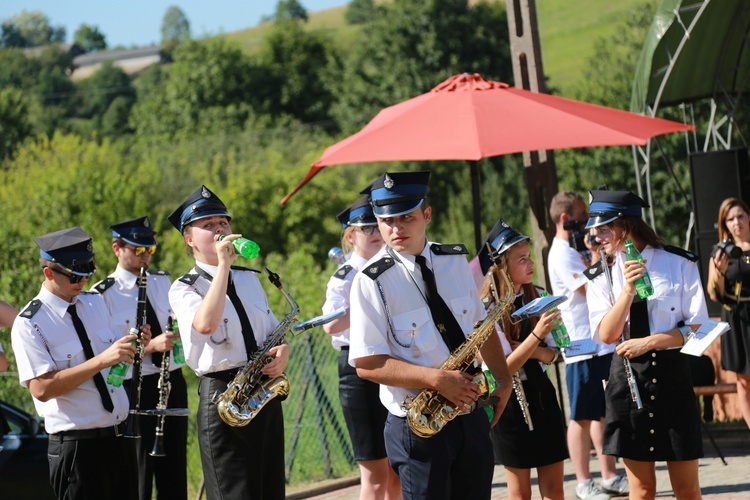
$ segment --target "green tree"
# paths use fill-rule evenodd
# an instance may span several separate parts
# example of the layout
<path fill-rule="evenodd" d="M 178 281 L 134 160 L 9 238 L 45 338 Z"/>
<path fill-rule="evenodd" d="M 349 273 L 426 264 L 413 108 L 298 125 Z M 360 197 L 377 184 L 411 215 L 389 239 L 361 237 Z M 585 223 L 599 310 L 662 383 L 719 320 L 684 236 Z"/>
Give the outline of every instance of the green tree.
<path fill-rule="evenodd" d="M 51 26 L 48 17 L 40 11 L 29 11 L 23 10 L 15 16 L 8 18 L 2 23 L 2 34 L 1 38 L 3 46 L 8 47 L 35 47 L 44 45 L 55 42 L 63 42 L 66 36 L 64 27 L 60 26 L 56 27 Z"/>
<path fill-rule="evenodd" d="M 358 24 L 364 24 L 373 20 L 378 13 L 378 8 L 375 4 L 374 0 L 351 0 L 348 5 L 344 15 L 346 22 L 353 25 Z"/>
<path fill-rule="evenodd" d="M 162 21 L 161 30 L 161 39 L 162 49 L 168 54 L 172 54 L 175 48 L 180 44 L 189 41 L 191 37 L 190 32 L 190 24 L 188 19 L 184 12 L 177 6 L 173 5 L 168 8 Z"/>
<path fill-rule="evenodd" d="M 105 36 L 100 32 L 98 26 L 91 26 L 87 24 L 82 24 L 74 34 L 74 42 L 82 48 L 86 52 L 95 52 L 101 50 L 105 50 L 107 47 Z"/>
<path fill-rule="evenodd" d="M 298 0 L 279 0 L 274 18 L 277 22 L 287 20 L 297 20 L 307 22 L 308 20 L 308 14 L 305 8 L 302 6 Z"/>
<path fill-rule="evenodd" d="M 28 120 L 28 104 L 23 94 L 20 90 L 13 88 L 0 89 L 0 159 L 8 158 L 12 156 L 20 145 L 32 132 L 32 127 Z"/>

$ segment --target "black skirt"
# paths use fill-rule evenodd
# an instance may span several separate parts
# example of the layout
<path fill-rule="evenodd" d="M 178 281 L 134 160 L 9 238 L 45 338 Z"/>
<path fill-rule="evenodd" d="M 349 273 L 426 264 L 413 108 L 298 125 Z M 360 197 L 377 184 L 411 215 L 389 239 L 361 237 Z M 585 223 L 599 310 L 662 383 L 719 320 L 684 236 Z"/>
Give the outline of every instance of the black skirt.
<path fill-rule="evenodd" d="M 741 374 L 750 375 L 750 302 L 741 302 L 732 306 L 731 311 L 722 308 L 722 319 L 730 324 L 730 330 L 723 335 L 721 339 L 721 364 L 723 369 Z"/>
<path fill-rule="evenodd" d="M 680 353 L 678 349 L 651 351 L 630 361 L 644 408 L 639 410 L 632 399 L 625 372 L 624 359 L 615 354 L 612 360 L 609 380 L 606 391 L 606 419 L 603 450 L 605 454 L 645 462 L 691 460 L 703 457 L 703 451 L 699 412 L 692 386 L 687 355 Z"/>
<path fill-rule="evenodd" d="M 548 465 L 565 460 L 568 456 L 565 427 L 553 384 L 545 375 L 534 381 L 522 381 L 529 407 L 529 411 L 534 428 L 531 432 L 523 418 L 520 406 L 514 392 L 511 393 L 510 399 L 498 423 L 490 432 L 496 464 L 512 468 L 529 469 Z"/>

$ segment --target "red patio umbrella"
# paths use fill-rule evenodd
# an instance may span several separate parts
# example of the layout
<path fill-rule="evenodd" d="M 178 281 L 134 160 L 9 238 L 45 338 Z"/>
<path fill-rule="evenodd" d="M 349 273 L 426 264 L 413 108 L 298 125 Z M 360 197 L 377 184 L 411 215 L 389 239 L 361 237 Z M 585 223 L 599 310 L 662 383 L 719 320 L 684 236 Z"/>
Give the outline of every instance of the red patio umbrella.
<path fill-rule="evenodd" d="M 281 200 L 282 205 L 325 166 L 340 164 L 389 161 L 466 160 L 472 162 L 472 182 L 476 240 L 481 243 L 479 223 L 479 181 L 477 161 L 483 158 L 527 151 L 615 145 L 645 145 L 650 137 L 672 132 L 694 130 L 692 126 L 513 87 L 505 83 L 485 80 L 478 74 L 462 74 L 451 77 L 427 93 L 381 110 L 361 131 L 327 148 L 298 185 Z"/>

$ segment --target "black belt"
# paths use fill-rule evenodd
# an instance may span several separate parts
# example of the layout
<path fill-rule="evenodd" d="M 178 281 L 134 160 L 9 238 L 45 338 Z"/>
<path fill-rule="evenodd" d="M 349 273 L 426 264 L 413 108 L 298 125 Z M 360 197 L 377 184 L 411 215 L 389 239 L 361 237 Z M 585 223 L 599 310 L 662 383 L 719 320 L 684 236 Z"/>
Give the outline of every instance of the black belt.
<path fill-rule="evenodd" d="M 58 433 L 50 434 L 49 439 L 50 441 L 61 442 L 65 441 L 89 439 L 116 437 L 122 436 L 125 431 L 126 425 L 124 422 L 118 424 L 113 426 L 101 428 L 74 430 L 63 431 Z"/>
<path fill-rule="evenodd" d="M 345 346 L 341 346 L 340 350 L 343 351 L 348 351 L 350 348 L 350 346 L 346 345 Z"/>
<path fill-rule="evenodd" d="M 201 376 L 205 377 L 212 378 L 220 380 L 226 382 L 231 382 L 236 376 L 240 370 L 238 366 L 237 368 L 233 368 L 217 372 L 206 373 Z"/>

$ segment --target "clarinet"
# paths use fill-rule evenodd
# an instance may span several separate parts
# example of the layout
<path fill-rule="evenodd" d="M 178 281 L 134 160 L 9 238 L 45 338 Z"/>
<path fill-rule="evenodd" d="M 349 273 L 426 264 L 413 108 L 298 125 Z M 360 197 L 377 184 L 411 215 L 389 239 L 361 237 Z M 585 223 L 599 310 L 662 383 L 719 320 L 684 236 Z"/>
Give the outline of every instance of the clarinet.
<path fill-rule="evenodd" d="M 132 438 L 140 438 L 140 405 L 142 378 L 142 372 L 141 368 L 144 348 L 140 342 L 142 338 L 142 328 L 147 322 L 146 294 L 147 278 L 146 270 L 142 267 L 137 281 L 138 291 L 136 320 L 136 324 L 135 328 L 131 329 L 131 333 L 137 335 L 136 346 L 136 352 L 133 363 L 132 376 L 129 394 L 130 410 L 126 430 L 124 436 Z"/>
<path fill-rule="evenodd" d="M 623 357 L 625 373 L 631 396 L 631 400 L 635 403 L 638 409 L 643 409 L 643 406 L 640 394 L 630 361 L 628 358 Z M 603 251 L 600 251 L 601 260 L 608 286 L 610 300 L 613 305 L 615 301 L 613 290 L 610 271 Z M 621 338 L 621 341 L 626 340 L 626 332 L 624 328 Z"/>
<path fill-rule="evenodd" d="M 522 413 L 523 418 L 528 427 L 528 431 L 533 431 L 534 428 L 530 413 L 529 406 L 519 373 L 515 372 L 512 377 L 513 388 Z"/>
<path fill-rule="evenodd" d="M 155 457 L 162 457 L 166 456 L 164 449 L 164 427 L 166 415 L 166 411 L 171 388 L 169 367 L 170 367 L 171 352 L 164 352 L 162 358 L 160 369 L 160 375 L 157 386 L 159 391 L 159 399 L 156 408 L 160 413 L 157 418 L 157 423 L 155 429 L 155 438 L 153 448 L 149 455 Z M 166 333 L 173 333 L 173 319 L 169 316 L 166 327 Z"/>

